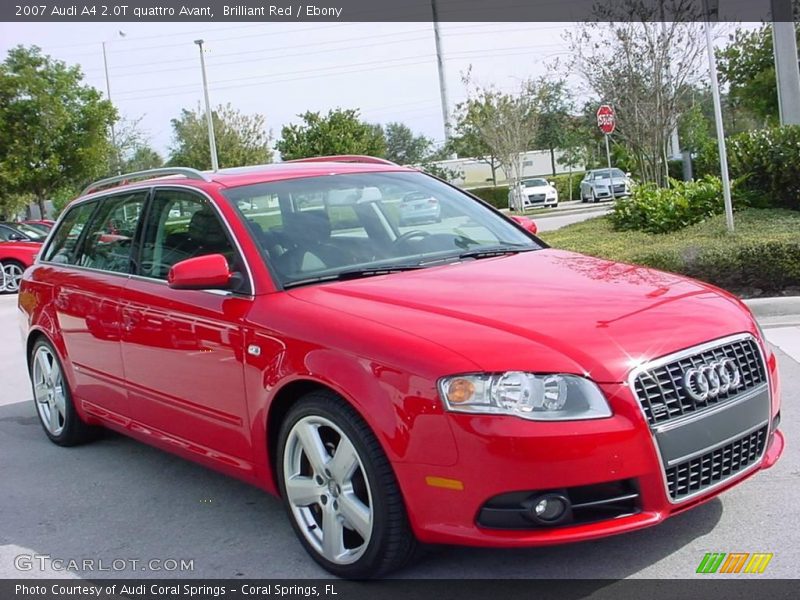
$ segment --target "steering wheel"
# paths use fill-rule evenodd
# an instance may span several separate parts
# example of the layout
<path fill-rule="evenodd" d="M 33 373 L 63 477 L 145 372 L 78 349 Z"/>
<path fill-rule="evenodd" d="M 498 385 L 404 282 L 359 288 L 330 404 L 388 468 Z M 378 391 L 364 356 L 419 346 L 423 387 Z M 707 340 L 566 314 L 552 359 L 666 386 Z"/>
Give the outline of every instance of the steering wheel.
<path fill-rule="evenodd" d="M 407 242 L 415 238 L 424 239 L 431 236 L 429 232 L 422 230 L 411 230 L 404 233 L 397 237 L 393 244 L 402 244 Z"/>

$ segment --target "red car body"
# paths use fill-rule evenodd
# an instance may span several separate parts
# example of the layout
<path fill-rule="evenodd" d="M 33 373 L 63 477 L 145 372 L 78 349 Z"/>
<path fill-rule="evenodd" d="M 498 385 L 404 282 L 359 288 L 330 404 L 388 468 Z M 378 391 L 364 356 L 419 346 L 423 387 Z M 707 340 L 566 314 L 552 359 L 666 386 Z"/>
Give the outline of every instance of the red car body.
<path fill-rule="evenodd" d="M 374 433 L 397 478 L 414 535 L 422 542 L 513 547 L 587 540 L 649 526 L 709 499 L 777 461 L 785 445 L 779 429 L 780 393 L 776 361 L 748 309 L 736 297 L 706 284 L 665 273 L 551 249 L 353 280 L 281 290 L 236 211 L 220 194 L 225 189 L 262 182 L 329 175 L 334 170 L 329 162 L 277 165 L 244 173 L 216 174 L 207 182 L 176 177 L 129 185 L 130 189 L 173 185 L 206 193 L 226 219 L 250 267 L 254 290 L 248 297 L 173 289 L 160 283 L 40 261 L 26 273 L 19 301 L 30 349 L 43 335 L 57 349 L 82 420 L 114 429 L 277 493 L 275 465 L 276 431 L 293 400 L 312 389 L 330 389 L 356 410 Z M 764 430 L 763 453 L 739 472 L 680 501 L 670 497 L 656 435 L 636 395 L 632 378 L 641 364 L 734 335 L 753 341 L 768 377 L 769 431 Z M 602 390 L 613 416 L 596 420 L 544 422 L 513 417 L 448 411 L 436 386 L 442 377 L 462 373 L 530 372 L 568 373 L 590 378 Z M 557 527 L 498 527 L 481 523 L 489 500 L 527 490 L 568 490 L 570 495 L 593 494 L 607 485 L 636 499 L 618 511 Z M 341 164 L 336 173 L 403 172 L 402 168 L 384 164 Z"/>
<path fill-rule="evenodd" d="M 5 271 L 6 275 L 5 279 L 0 278 L 0 291 L 16 292 L 19 284 L 19 279 L 23 271 L 33 265 L 36 257 L 41 249 L 42 244 L 38 242 L 16 241 L 11 241 L 7 242 L 0 242 L 0 267 Z M 7 279 L 14 279 L 14 281 L 10 286 Z M 6 284 L 2 285 L 5 280 Z"/>

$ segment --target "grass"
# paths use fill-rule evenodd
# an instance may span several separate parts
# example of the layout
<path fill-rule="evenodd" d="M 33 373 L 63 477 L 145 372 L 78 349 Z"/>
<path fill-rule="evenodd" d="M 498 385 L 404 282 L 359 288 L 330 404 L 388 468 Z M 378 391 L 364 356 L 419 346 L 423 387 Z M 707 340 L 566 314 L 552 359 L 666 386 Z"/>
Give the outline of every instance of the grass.
<path fill-rule="evenodd" d="M 800 212 L 777 209 L 747 209 L 735 214 L 735 233 L 727 233 L 724 215 L 719 215 L 671 234 L 654 234 L 637 231 L 615 231 L 607 217 L 599 217 L 568 226 L 554 232 L 543 232 L 541 237 L 553 247 L 570 250 L 599 257 L 658 268 L 695 277 L 746 296 L 756 296 L 764 294 L 800 293 Z"/>

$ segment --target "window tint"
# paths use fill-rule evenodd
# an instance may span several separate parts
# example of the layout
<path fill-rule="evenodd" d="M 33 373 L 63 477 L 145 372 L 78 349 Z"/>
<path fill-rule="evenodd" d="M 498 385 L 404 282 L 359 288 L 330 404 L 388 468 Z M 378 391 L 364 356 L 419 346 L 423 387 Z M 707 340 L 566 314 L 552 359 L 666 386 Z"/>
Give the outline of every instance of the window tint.
<path fill-rule="evenodd" d="M 226 233 L 225 227 L 214 209 L 205 199 L 190 192 L 179 190 L 157 190 L 146 220 L 139 275 L 166 280 L 170 269 L 175 264 L 185 259 L 211 254 L 223 254 L 228 260 L 231 270 L 237 270 L 237 255 Z"/>
<path fill-rule="evenodd" d="M 81 251 L 77 253 L 76 265 L 120 273 L 130 272 L 132 250 L 137 224 L 147 198 L 147 190 L 103 199 L 97 203 L 97 207 L 82 236 Z"/>
<path fill-rule="evenodd" d="M 223 193 L 241 214 L 252 235 L 263 251 L 263 255 L 281 282 L 286 285 L 321 277 L 332 277 L 341 272 L 396 265 L 419 266 L 460 259 L 461 254 L 483 248 L 509 247 L 532 251 L 540 246 L 507 221 L 461 192 L 429 176 L 414 172 L 345 174 L 284 180 L 226 189 Z"/>
<path fill-rule="evenodd" d="M 75 247 L 79 240 L 80 235 L 98 203 L 97 201 L 81 203 L 69 209 L 56 230 L 46 252 L 44 260 L 64 264 L 75 264 Z"/>

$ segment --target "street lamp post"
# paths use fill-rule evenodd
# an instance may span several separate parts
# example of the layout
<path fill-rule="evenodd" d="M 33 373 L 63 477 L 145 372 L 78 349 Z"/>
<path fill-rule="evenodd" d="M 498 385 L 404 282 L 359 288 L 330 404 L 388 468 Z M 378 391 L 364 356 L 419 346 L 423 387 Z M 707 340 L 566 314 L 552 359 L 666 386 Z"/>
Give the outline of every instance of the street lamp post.
<path fill-rule="evenodd" d="M 727 228 L 729 232 L 734 232 L 734 224 L 726 146 L 723 123 L 720 94 L 713 43 L 711 33 L 711 14 L 717 12 L 718 0 L 703 0 L 705 19 L 704 25 L 709 63 L 709 70 L 714 108 L 716 129 L 725 209 Z M 711 5 L 713 1 L 713 12 Z"/>
<path fill-rule="evenodd" d="M 115 167 L 117 174 L 121 174 L 121 161 L 118 147 L 116 141 L 116 136 L 114 123 L 112 122 L 110 126 L 110 130 L 114 156 Z M 101 42 L 102 48 L 107 96 L 108 101 L 111 102 L 111 94 L 109 73 L 106 46 L 106 42 L 105 40 Z M 119 36 L 124 38 L 126 35 L 124 31 L 121 30 L 117 32 Z"/>
<path fill-rule="evenodd" d="M 205 102 L 209 141 L 212 170 L 215 172 L 219 170 L 212 114 L 209 97 L 205 64 L 203 50 L 203 46 L 204 40 L 198 39 L 193 42 L 199 46 L 203 86 Z"/>

